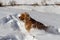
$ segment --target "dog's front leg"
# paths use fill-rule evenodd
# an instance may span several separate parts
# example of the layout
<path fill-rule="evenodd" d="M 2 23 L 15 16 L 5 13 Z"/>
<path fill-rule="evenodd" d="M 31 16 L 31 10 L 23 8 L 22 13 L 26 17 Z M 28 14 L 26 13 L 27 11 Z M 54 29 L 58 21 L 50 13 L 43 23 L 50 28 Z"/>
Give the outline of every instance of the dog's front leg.
<path fill-rule="evenodd" d="M 25 27 L 28 32 L 30 32 L 31 26 L 31 24 L 25 24 Z"/>

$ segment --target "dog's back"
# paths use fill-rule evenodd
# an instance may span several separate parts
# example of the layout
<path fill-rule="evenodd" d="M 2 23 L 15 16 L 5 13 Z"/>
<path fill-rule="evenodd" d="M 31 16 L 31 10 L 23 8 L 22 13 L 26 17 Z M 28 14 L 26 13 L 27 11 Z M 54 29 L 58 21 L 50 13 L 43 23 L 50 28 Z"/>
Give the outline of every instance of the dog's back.
<path fill-rule="evenodd" d="M 47 27 L 43 24 L 42 23 L 37 21 L 32 18 L 30 18 L 31 23 L 32 21 L 33 27 L 33 28 L 37 28 L 41 30 L 41 29 L 45 30 L 49 27 Z"/>

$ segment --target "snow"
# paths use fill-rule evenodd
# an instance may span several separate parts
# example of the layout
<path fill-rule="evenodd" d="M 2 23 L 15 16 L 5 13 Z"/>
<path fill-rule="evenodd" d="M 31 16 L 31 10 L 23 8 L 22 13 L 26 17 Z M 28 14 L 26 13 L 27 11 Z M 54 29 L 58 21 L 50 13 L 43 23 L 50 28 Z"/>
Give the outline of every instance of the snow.
<path fill-rule="evenodd" d="M 58 30 L 60 33 L 60 28 Z"/>
<path fill-rule="evenodd" d="M 5 40 L 6 39 L 6 40 L 60 40 L 60 35 L 58 35 L 58 33 L 57 34 L 54 34 L 54 33 L 59 32 L 60 33 L 60 29 L 59 28 L 60 28 L 60 14 L 59 13 L 56 14 L 56 13 L 55 13 L 53 11 L 52 12 L 50 10 L 52 10 L 52 8 L 50 8 L 50 9 L 46 7 L 47 9 L 46 11 L 44 10 L 45 8 L 43 9 L 43 7 L 41 7 L 41 9 L 38 12 L 37 7 L 34 8 L 34 7 L 28 7 L 28 8 L 30 8 L 31 10 L 28 9 L 28 10 L 25 10 L 25 9 L 20 9 L 18 6 L 17 8 L 9 7 L 8 8 L 7 7 L 0 8 L 0 36 L 2 36 L 0 37 L 0 40 Z M 21 20 L 19 20 L 19 18 L 18 18 L 22 12 L 28 12 L 32 18 L 34 18 L 36 20 L 45 24 L 46 26 L 48 26 L 48 27 L 51 26 L 50 28 L 48 29 L 49 31 L 46 32 L 44 30 L 38 30 L 38 29 L 31 29 L 30 33 L 27 32 L 24 25 L 24 22 L 21 21 Z M 56 29 L 59 31 L 56 31 Z M 56 8 L 57 10 L 59 10 Z M 32 8 L 33 8 L 33 11 Z M 48 9 L 49 9 L 49 12 Z M 36 8 L 36 10 L 35 9 Z M 37 16 L 37 15 L 39 15 Z M 52 26 L 54 26 L 52 27 Z M 27 7 L 26 7 L 27 8 Z M 54 9 L 54 8 L 53 8 Z M 37 10 L 37 11 L 36 11 Z M 41 10 L 42 10 L 42 11 Z M 47 12 L 48 11 L 48 12 Z M 53 27 L 54 27 L 54 28 Z M 57 28 L 58 28 L 58 29 Z M 53 31 L 54 31 L 54 32 Z M 53 32 L 53 33 L 52 33 Z"/>

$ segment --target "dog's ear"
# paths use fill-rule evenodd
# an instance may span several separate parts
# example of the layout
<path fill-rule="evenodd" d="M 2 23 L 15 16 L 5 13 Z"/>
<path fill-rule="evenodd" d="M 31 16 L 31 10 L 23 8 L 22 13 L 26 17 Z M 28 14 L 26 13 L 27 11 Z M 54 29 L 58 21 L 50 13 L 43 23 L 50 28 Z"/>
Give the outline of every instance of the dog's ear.
<path fill-rule="evenodd" d="M 28 16 L 30 15 L 26 12 L 23 13 L 27 16 Z"/>
<path fill-rule="evenodd" d="M 30 20 L 30 15 L 26 12 L 22 13 L 24 14 L 27 20 Z"/>
<path fill-rule="evenodd" d="M 30 20 L 30 15 L 28 14 L 26 14 L 28 20 Z"/>
<path fill-rule="evenodd" d="M 30 20 L 30 16 L 26 17 L 29 19 L 27 20 Z"/>

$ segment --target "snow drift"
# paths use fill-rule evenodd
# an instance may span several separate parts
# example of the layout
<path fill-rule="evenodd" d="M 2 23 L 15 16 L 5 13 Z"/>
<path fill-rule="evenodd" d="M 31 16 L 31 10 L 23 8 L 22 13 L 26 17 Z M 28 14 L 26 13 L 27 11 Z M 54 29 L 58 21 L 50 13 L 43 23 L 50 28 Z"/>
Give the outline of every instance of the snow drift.
<path fill-rule="evenodd" d="M 37 11 L 28 11 L 29 10 L 11 9 L 11 8 L 9 9 L 9 8 L 7 8 L 5 9 L 5 8 L 4 9 L 2 8 L 2 10 L 1 11 L 3 11 L 3 12 L 1 12 L 1 16 L 0 16 L 1 18 L 0 18 L 0 40 L 10 40 L 11 39 L 11 40 L 47 40 L 48 39 L 48 40 L 54 40 L 55 39 L 55 40 L 59 40 L 60 39 L 60 35 L 55 35 L 60 33 L 58 33 L 58 30 L 55 30 L 60 27 L 60 21 L 59 20 L 60 20 L 59 17 L 60 17 L 60 15 L 57 14 L 41 13 L 41 12 L 37 12 Z M 36 20 L 45 24 L 46 26 L 50 26 L 51 25 L 51 27 L 47 30 L 47 32 L 43 31 L 44 30 L 32 29 L 31 32 L 29 33 L 26 30 L 24 25 L 24 22 L 23 22 L 19 20 L 18 16 L 20 15 L 20 13 L 25 12 L 25 11 L 28 12 L 30 14 L 30 16 Z M 6 14 L 5 16 L 4 14 Z M 5 12 L 3 13 L 3 12 Z M 9 12 L 7 13 L 7 12 Z M 39 15 L 37 16 L 37 15 Z M 9 11 L 8 11 L 9 10 Z M 11 14 L 10 14 L 11 13 Z M 53 26 L 53 27 L 52 27 Z"/>

